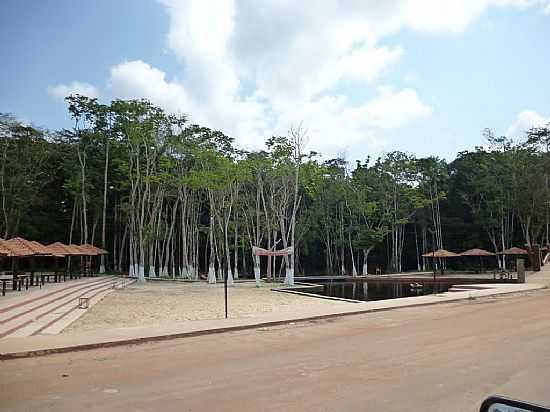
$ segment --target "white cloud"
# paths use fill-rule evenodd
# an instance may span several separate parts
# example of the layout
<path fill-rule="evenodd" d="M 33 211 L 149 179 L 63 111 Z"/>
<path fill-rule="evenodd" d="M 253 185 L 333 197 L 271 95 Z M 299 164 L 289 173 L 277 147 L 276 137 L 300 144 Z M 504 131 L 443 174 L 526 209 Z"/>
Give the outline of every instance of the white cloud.
<path fill-rule="evenodd" d="M 347 2 L 344 8 L 339 0 L 320 0 L 314 3 L 285 0 L 244 1 L 238 0 L 208 2 L 197 0 L 162 0 L 170 15 L 170 28 L 167 36 L 169 48 L 185 65 L 181 81 L 191 100 L 192 113 L 196 113 L 210 125 L 233 135 L 246 145 L 258 146 L 271 133 L 285 133 L 290 124 L 302 121 L 312 134 L 312 144 L 346 146 L 365 139 L 370 145 L 379 144 L 380 130 L 407 126 L 416 119 L 430 116 L 434 109 L 413 89 L 395 90 L 389 87 L 378 88 L 378 94 L 368 100 L 377 82 L 398 62 L 405 52 L 399 44 L 386 43 L 388 37 L 405 28 L 425 32 L 460 33 L 491 6 L 528 7 L 538 0 L 415 0 L 357 1 Z M 341 84 L 351 85 L 356 91 L 353 97 L 342 95 Z"/>
<path fill-rule="evenodd" d="M 352 102 L 337 92 L 340 82 L 350 82 L 367 91 L 377 79 L 392 67 L 405 53 L 399 45 L 379 45 L 374 31 L 366 23 L 377 21 L 377 13 L 387 14 L 383 7 L 375 6 L 379 10 L 359 18 L 353 9 L 343 13 L 336 1 L 327 1 L 313 14 L 310 6 L 294 2 L 266 1 L 259 4 L 254 2 L 220 1 L 216 4 L 195 0 L 187 1 L 163 0 L 170 17 L 170 27 L 167 37 L 169 48 L 183 63 L 183 71 L 180 80 L 168 80 L 163 72 L 140 61 L 128 62 L 113 67 L 109 83 L 113 94 L 122 97 L 145 97 L 170 110 L 189 113 L 193 120 L 222 130 L 236 137 L 241 144 L 250 147 L 262 146 L 264 138 L 272 134 L 284 133 L 292 123 L 303 122 L 315 136 L 311 142 L 321 144 L 338 130 L 339 139 L 332 141 L 340 145 L 346 145 L 373 134 L 368 128 L 401 126 L 414 119 L 431 113 L 413 90 L 395 91 L 389 89 L 370 100 Z M 345 121 L 354 122 L 343 127 Z"/>
<path fill-rule="evenodd" d="M 385 142 L 379 140 L 385 130 L 396 129 L 423 117 L 430 116 L 433 109 L 420 101 L 415 91 L 411 89 L 407 89 L 395 92 L 390 86 L 378 87 L 378 94 L 373 98 L 362 105 L 356 106 L 351 105 L 345 96 L 324 96 L 304 106 L 297 112 L 281 114 L 276 130 L 280 133 L 284 133 L 289 124 L 297 124 L 302 121 L 307 125 L 312 148 L 319 150 L 326 154 L 335 154 L 342 148 L 363 142 L 371 148 L 385 147 Z"/>
<path fill-rule="evenodd" d="M 47 91 L 50 96 L 51 97 L 57 100 L 62 100 L 66 97 L 73 94 L 78 94 L 83 95 L 89 97 L 95 98 L 99 97 L 99 92 L 95 86 L 91 84 L 77 81 L 74 81 L 69 84 L 58 84 L 54 86 L 48 87 Z"/>
<path fill-rule="evenodd" d="M 506 131 L 506 136 L 514 138 L 519 138 L 525 136 L 525 132 L 533 128 L 544 126 L 550 123 L 550 117 L 545 117 L 534 111 L 528 110 L 524 110 L 517 114 L 516 119 L 512 125 L 510 125 Z"/>
<path fill-rule="evenodd" d="M 401 127 L 409 123 L 418 118 L 429 116 L 433 113 L 433 108 L 425 104 L 419 99 L 415 90 L 411 89 L 406 89 L 396 92 L 389 86 L 381 86 L 377 97 L 359 108 L 355 109 L 357 117 L 365 119 L 367 125 L 386 129 L 397 128 Z"/>
<path fill-rule="evenodd" d="M 520 8 L 542 3 L 538 0 L 417 0 L 349 1 L 343 6 L 339 0 L 321 0 L 314 2 L 283 0 L 246 1 L 242 0 L 160 0 L 169 14 L 168 48 L 181 62 L 182 69 L 175 78 L 168 78 L 162 70 L 139 60 L 122 63 L 112 67 L 108 84 L 112 97 L 133 98 L 147 98 L 170 111 L 189 114 L 193 121 L 221 130 L 233 136 L 246 147 L 259 147 L 270 134 L 284 134 L 291 124 L 302 121 L 311 134 L 312 149 L 344 147 L 360 142 L 366 142 L 366 148 L 383 145 L 383 131 L 406 126 L 417 119 L 428 117 L 433 113 L 432 105 L 422 100 L 421 93 L 411 87 L 402 90 L 377 86 L 406 53 L 391 35 L 405 29 L 434 33 L 460 33 L 491 6 L 512 6 Z M 354 90 L 346 96 L 343 90 Z"/>
<path fill-rule="evenodd" d="M 190 109 L 189 98 L 185 89 L 182 85 L 176 82 L 170 82 L 166 80 L 165 73 L 140 60 L 118 64 L 110 69 L 110 73 L 109 86 L 111 94 L 117 98 L 132 99 L 147 98 L 156 104 L 172 112 L 177 113 L 184 114 Z"/>
<path fill-rule="evenodd" d="M 242 100 L 230 95 L 219 100 L 214 99 L 207 104 L 195 95 L 191 95 L 183 84 L 176 80 L 168 80 L 164 72 L 140 60 L 120 63 L 111 68 L 108 88 L 111 95 L 118 98 L 129 99 L 145 98 L 171 112 L 188 115 L 193 122 L 221 129 L 235 136 L 242 136 L 241 142 L 254 146 L 255 142 L 266 136 L 268 130 L 267 123 L 269 116 L 264 111 L 261 95 L 258 93 Z"/>

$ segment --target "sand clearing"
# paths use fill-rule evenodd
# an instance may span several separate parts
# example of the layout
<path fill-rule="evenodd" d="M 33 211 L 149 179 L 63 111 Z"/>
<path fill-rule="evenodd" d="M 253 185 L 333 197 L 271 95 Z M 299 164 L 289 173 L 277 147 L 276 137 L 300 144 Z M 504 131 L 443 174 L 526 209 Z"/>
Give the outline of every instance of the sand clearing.
<path fill-rule="evenodd" d="M 80 331 L 132 326 L 156 325 L 189 320 L 219 319 L 224 317 L 224 293 L 223 284 L 211 285 L 204 283 L 160 282 L 148 282 L 144 284 L 133 284 L 124 289 L 112 292 L 64 331 Z M 298 314 L 302 311 L 330 306 L 335 308 L 346 307 L 353 303 L 322 299 L 272 291 L 273 285 L 265 285 L 256 289 L 254 282 L 237 283 L 228 291 L 229 311 L 231 317 L 253 317 L 258 314 L 273 312 L 292 312 Z"/>

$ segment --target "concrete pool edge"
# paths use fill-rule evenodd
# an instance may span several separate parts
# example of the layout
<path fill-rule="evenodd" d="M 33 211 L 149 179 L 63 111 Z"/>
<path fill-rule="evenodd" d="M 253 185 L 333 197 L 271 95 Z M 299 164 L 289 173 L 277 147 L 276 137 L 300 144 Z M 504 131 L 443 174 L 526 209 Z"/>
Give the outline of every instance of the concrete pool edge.
<path fill-rule="evenodd" d="M 548 288 L 545 284 L 527 283 L 529 284 L 497 284 L 491 288 L 454 292 L 446 292 L 441 294 L 409 297 L 367 302 L 353 302 L 348 309 L 335 308 L 304 312 L 299 316 L 288 314 L 269 314 L 254 318 L 221 319 L 198 321 L 189 321 L 167 326 L 114 328 L 109 330 L 15 338 L 7 338 L 0 340 L 0 360 L 6 360 L 110 347 L 139 344 L 192 337 L 291 324 L 385 311 L 402 308 L 426 306 L 464 301 L 480 298 L 533 291 Z M 483 284 L 485 288 L 491 284 Z"/>

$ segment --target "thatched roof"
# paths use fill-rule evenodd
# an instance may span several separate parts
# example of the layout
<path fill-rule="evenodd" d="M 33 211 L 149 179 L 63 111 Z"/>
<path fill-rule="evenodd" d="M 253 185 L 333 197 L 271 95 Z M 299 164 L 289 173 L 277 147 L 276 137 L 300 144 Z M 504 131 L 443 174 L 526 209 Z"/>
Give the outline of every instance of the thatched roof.
<path fill-rule="evenodd" d="M 60 242 L 56 242 L 54 243 L 47 246 L 47 247 L 50 251 L 56 255 L 63 256 L 79 256 L 81 255 L 80 251 L 76 251 L 71 248 L 67 245 L 64 244 Z"/>
<path fill-rule="evenodd" d="M 54 249 L 50 248 L 50 246 L 46 246 L 36 241 L 29 241 L 35 249 L 35 250 L 39 251 L 41 255 L 44 255 L 56 257 L 64 257 L 65 255 Z"/>
<path fill-rule="evenodd" d="M 96 256 L 99 254 L 86 248 L 75 244 L 71 244 L 67 246 L 73 253 L 74 255 L 87 256 Z"/>
<path fill-rule="evenodd" d="M 426 253 L 422 255 L 423 257 L 434 258 L 442 258 L 455 257 L 459 257 L 460 255 L 453 252 L 448 251 L 444 249 L 440 249 L 435 251 Z"/>
<path fill-rule="evenodd" d="M 90 244 L 82 244 L 84 245 L 80 245 L 80 248 L 91 252 L 97 255 L 104 255 L 109 253 L 106 250 L 102 249 Z"/>
<path fill-rule="evenodd" d="M 32 250 L 36 252 L 37 254 L 42 255 L 52 255 L 52 252 L 44 245 L 36 241 L 26 241 L 26 245 Z"/>
<path fill-rule="evenodd" d="M 517 247 L 513 247 L 511 248 L 503 250 L 505 251 L 499 252 L 499 254 L 510 255 L 528 255 L 528 252 L 524 249 L 522 249 Z"/>
<path fill-rule="evenodd" d="M 8 246 L 3 243 L 6 242 L 2 239 L 0 239 L 0 256 L 13 256 L 13 252 L 12 251 Z"/>
<path fill-rule="evenodd" d="M 486 250 L 477 248 L 473 248 L 475 249 L 470 249 L 460 253 L 460 255 L 465 256 L 477 256 L 481 257 L 486 256 L 493 256 L 496 254 Z"/>
<path fill-rule="evenodd" d="M 13 239 L 5 240 L 1 241 L 2 246 L 11 252 L 7 256 L 20 257 L 25 257 L 39 255 L 42 254 L 36 250 L 33 246 L 29 244 L 27 240 L 20 238 L 11 238 Z"/>

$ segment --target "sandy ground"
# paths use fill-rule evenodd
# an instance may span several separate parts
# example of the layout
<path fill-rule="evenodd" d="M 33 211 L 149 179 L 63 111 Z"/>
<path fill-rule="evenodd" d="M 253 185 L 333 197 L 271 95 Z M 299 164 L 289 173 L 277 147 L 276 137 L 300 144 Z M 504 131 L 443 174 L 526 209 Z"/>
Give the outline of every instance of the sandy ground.
<path fill-rule="evenodd" d="M 483 399 L 494 393 L 550 405 L 550 291 L 545 290 L 521 295 L 476 300 L 450 304 L 401 309 L 311 322 L 153 343 L 8 361 L 0 363 L 0 410 L 5 411 L 214 411 L 316 411 L 370 411 L 477 412 Z"/>
<path fill-rule="evenodd" d="M 163 281 L 131 285 L 125 289 L 112 292 L 64 331 L 85 331 L 116 327 L 156 325 L 180 321 L 193 320 L 217 319 L 225 317 L 223 284 L 168 282 Z M 228 289 L 229 312 L 231 317 L 253 317 L 258 314 L 272 312 L 285 312 L 300 313 L 300 310 L 322 308 L 329 306 L 334 308 L 347 307 L 355 303 L 335 301 L 271 291 L 272 285 L 265 285 L 257 289 L 252 281 L 245 283 L 237 283 Z"/>

